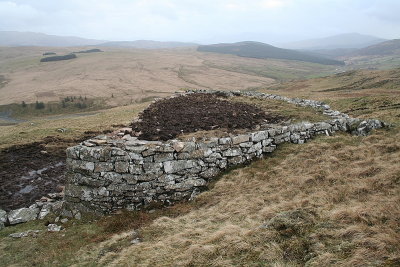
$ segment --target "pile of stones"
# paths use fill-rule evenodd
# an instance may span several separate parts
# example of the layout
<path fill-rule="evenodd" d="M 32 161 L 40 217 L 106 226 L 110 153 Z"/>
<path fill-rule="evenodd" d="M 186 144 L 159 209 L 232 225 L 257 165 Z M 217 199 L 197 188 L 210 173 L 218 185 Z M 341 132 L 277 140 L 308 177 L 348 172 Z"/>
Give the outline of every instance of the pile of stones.
<path fill-rule="evenodd" d="M 64 195 L 63 193 L 50 193 L 47 197 L 43 197 L 30 206 L 13 210 L 7 212 L 0 209 L 0 230 L 7 226 L 10 226 L 38 219 L 41 220 L 50 214 L 59 215 L 64 213 L 63 207 L 64 203 L 63 199 Z M 76 213 L 76 217 L 80 218 L 80 214 Z"/>

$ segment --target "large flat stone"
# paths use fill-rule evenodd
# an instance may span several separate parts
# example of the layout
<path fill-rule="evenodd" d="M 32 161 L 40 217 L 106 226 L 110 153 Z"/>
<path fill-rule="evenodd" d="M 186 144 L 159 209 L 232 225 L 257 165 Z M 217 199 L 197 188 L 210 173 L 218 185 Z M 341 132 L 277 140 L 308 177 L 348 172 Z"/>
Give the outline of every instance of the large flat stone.
<path fill-rule="evenodd" d="M 37 208 L 20 208 L 22 209 L 13 210 L 9 212 L 8 217 L 9 223 L 12 225 L 29 221 L 34 220 L 37 218 L 39 211 L 39 209 Z"/>
<path fill-rule="evenodd" d="M 163 163 L 165 173 L 174 173 L 187 169 L 195 167 L 197 165 L 195 161 L 191 160 L 179 160 L 175 161 L 168 161 Z"/>

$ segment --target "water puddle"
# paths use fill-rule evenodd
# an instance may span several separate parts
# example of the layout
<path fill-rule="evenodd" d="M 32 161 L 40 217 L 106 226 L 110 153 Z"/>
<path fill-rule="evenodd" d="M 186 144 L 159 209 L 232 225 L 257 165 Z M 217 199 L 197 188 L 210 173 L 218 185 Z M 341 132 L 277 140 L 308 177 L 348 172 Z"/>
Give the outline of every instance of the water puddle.
<path fill-rule="evenodd" d="M 28 175 L 21 176 L 21 179 L 24 180 L 32 180 L 38 178 L 38 176 L 42 175 L 42 173 L 48 170 L 62 166 L 66 163 L 63 162 L 59 162 L 53 165 L 48 166 L 38 170 L 33 170 L 28 172 Z"/>
<path fill-rule="evenodd" d="M 28 185 L 26 186 L 22 189 L 17 192 L 20 194 L 27 194 L 29 193 L 36 188 L 37 188 L 36 186 Z"/>

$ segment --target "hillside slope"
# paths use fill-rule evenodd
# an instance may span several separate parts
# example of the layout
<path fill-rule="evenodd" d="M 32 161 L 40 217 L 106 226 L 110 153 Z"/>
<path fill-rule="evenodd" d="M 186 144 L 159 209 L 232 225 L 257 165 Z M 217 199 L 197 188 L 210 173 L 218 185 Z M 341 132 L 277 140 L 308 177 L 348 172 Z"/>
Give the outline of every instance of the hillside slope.
<path fill-rule="evenodd" d="M 232 44 L 228 43 L 224 44 L 206 45 L 199 46 L 197 50 L 201 52 L 210 52 L 226 54 L 231 54 L 243 57 L 260 58 L 268 58 L 290 60 L 295 60 L 316 63 L 330 65 L 344 65 L 344 63 L 340 61 L 325 58 L 311 55 L 297 51 L 275 47 L 270 45 L 258 42 L 241 42 Z"/>
<path fill-rule="evenodd" d="M 274 86 L 274 84 L 268 89 L 282 91 L 283 94 L 296 94 L 304 98 L 318 98 L 321 100 L 339 99 L 357 97 L 367 97 L 376 95 L 385 96 L 392 96 L 394 99 L 400 95 L 400 68 L 384 70 L 354 70 L 336 74 L 328 77 L 299 81 L 290 82 Z"/>
<path fill-rule="evenodd" d="M 345 34 L 336 35 L 323 38 L 312 39 L 285 44 L 282 45 L 283 47 L 293 49 L 315 50 L 324 49 L 342 49 L 361 48 L 365 47 L 385 41 L 385 39 L 379 38 L 374 36 L 366 35 L 355 33 L 347 33 Z"/>
<path fill-rule="evenodd" d="M 353 55 L 360 56 L 371 56 L 375 55 L 379 56 L 392 55 L 400 55 L 400 39 L 393 39 L 395 40 L 391 40 L 380 43 L 361 49 L 358 50 L 353 53 Z"/>

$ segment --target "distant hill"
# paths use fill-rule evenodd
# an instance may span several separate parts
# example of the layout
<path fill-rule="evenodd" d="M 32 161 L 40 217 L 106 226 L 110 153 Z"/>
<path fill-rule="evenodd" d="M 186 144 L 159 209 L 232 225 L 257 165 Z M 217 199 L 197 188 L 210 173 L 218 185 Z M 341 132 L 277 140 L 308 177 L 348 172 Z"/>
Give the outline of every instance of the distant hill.
<path fill-rule="evenodd" d="M 357 33 L 347 33 L 328 37 L 324 38 L 313 39 L 295 42 L 284 44 L 280 46 L 291 49 L 316 50 L 327 49 L 337 49 L 362 48 L 382 42 L 387 40 L 373 36 L 359 34 Z"/>
<path fill-rule="evenodd" d="M 98 45 L 104 47 L 126 47 L 148 49 L 161 49 L 166 48 L 189 47 L 197 46 L 198 44 L 194 43 L 176 42 L 164 42 L 148 40 L 126 41 L 111 41 L 87 39 L 78 37 L 49 35 L 41 33 L 10 31 L 0 31 L 0 46 L 8 46 L 12 47 L 25 46 L 34 46 L 57 47 L 85 46 L 94 45 Z"/>
<path fill-rule="evenodd" d="M 104 43 L 104 40 L 95 40 L 82 38 L 78 37 L 68 36 L 63 36 L 49 35 L 41 33 L 26 32 L 8 31 L 0 31 L 0 46 L 47 46 L 60 47 L 77 46 L 96 45 L 100 43 Z"/>
<path fill-rule="evenodd" d="M 244 57 L 259 58 L 268 58 L 279 59 L 294 60 L 303 61 L 322 64 L 329 65 L 344 65 L 344 62 L 321 57 L 308 54 L 293 50 L 279 48 L 266 44 L 258 42 L 254 42 L 246 41 L 248 42 L 230 43 L 219 44 L 209 45 L 203 45 L 199 46 L 197 50 L 201 52 L 210 52 L 226 54 L 231 54 Z"/>
<path fill-rule="evenodd" d="M 169 48 L 186 47 L 190 47 L 197 46 L 199 45 L 195 43 L 175 42 L 166 42 L 147 40 L 139 40 L 135 41 L 121 41 L 107 42 L 100 44 L 100 46 L 107 47 L 127 47 L 145 49 L 158 49 Z"/>
<path fill-rule="evenodd" d="M 358 50 L 354 48 L 338 48 L 336 49 L 326 49 L 306 50 L 297 50 L 301 52 L 302 52 L 315 56 L 323 57 L 333 59 L 339 59 L 350 55 L 356 51 Z"/>
<path fill-rule="evenodd" d="M 367 48 L 360 49 L 352 53 L 352 55 L 357 56 L 366 56 L 377 55 L 381 56 L 390 55 L 400 55 L 400 39 L 394 39 L 377 44 L 366 47 Z"/>

